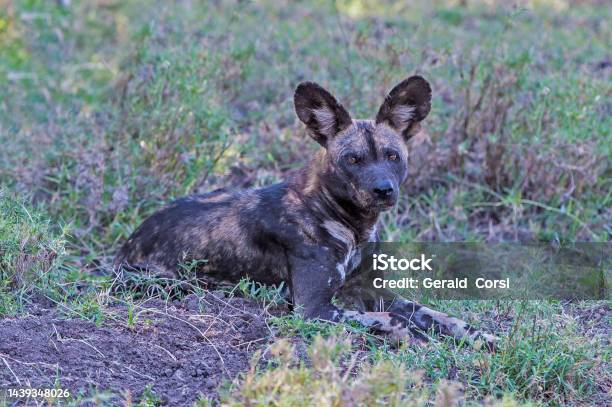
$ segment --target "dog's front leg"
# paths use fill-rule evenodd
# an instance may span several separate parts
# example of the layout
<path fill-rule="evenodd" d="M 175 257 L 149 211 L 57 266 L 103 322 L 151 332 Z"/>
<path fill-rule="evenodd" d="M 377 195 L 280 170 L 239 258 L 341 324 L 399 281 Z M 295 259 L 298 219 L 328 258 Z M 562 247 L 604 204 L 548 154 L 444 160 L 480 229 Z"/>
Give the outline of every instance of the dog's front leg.
<path fill-rule="evenodd" d="M 458 318 L 450 316 L 448 314 L 434 310 L 425 306 L 406 299 L 386 289 L 380 289 L 386 291 L 384 294 L 387 298 L 391 297 L 389 304 L 388 311 L 398 313 L 408 320 L 413 325 L 424 331 L 432 331 L 439 334 L 450 336 L 457 340 L 464 340 L 473 345 L 482 344 L 490 350 L 494 350 L 496 342 L 498 338 L 490 334 L 474 328 L 464 321 Z"/>
<path fill-rule="evenodd" d="M 493 335 L 474 328 L 464 321 L 409 300 L 394 292 L 385 288 L 374 288 L 372 282 L 374 277 L 378 277 L 381 273 L 371 274 L 365 273 L 355 275 L 342 289 L 337 295 L 344 303 L 354 303 L 361 304 L 360 308 L 365 311 L 384 311 L 396 315 L 400 315 L 407 329 L 414 335 L 422 334 L 431 331 L 440 334 L 450 336 L 457 340 L 465 340 L 469 343 L 475 345 L 482 342 L 487 348 L 493 350 L 498 339 Z"/>
<path fill-rule="evenodd" d="M 336 261 L 332 254 L 330 249 L 324 247 L 302 246 L 289 258 L 290 272 L 290 283 L 291 295 L 294 308 L 306 318 L 316 318 L 329 321 L 339 321 L 342 315 L 342 311 L 331 303 L 333 296 L 343 282 L 341 277 L 334 268 Z"/>
<path fill-rule="evenodd" d="M 319 248 L 304 248 L 290 259 L 291 271 L 291 292 L 294 307 L 306 318 L 338 322 L 349 320 L 357 321 L 364 326 L 389 335 L 397 340 L 404 340 L 415 336 L 422 336 L 422 334 L 410 320 L 395 312 L 384 312 L 345 310 L 334 306 L 331 302 L 334 295 L 344 284 L 344 278 L 337 268 L 337 262 L 327 250 Z"/>
<path fill-rule="evenodd" d="M 438 334 L 450 336 L 459 341 L 464 340 L 473 345 L 482 344 L 490 350 L 494 350 L 498 338 L 490 334 L 474 328 L 464 321 L 458 318 L 452 317 L 445 313 L 437 311 L 413 301 L 408 300 L 386 288 L 373 289 L 373 294 L 379 304 L 384 304 L 383 306 L 386 311 L 392 312 L 400 315 L 408 321 L 408 326 L 412 326 L 424 332 L 432 331 Z"/>

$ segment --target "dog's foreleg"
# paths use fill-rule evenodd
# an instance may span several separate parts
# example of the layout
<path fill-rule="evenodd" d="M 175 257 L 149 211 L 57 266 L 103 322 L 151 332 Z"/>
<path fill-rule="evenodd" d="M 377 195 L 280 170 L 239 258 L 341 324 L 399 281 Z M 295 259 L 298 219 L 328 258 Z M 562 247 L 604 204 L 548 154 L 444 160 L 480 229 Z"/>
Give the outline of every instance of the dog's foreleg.
<path fill-rule="evenodd" d="M 344 321 L 355 321 L 368 328 L 386 334 L 395 341 L 406 341 L 410 339 L 414 339 L 424 343 L 427 339 L 423 332 L 419 329 L 407 319 L 398 314 L 391 312 L 368 312 L 345 310 L 341 310 L 341 319 Z"/>
<path fill-rule="evenodd" d="M 476 347 L 484 345 L 490 350 L 495 350 L 495 344 L 499 339 L 495 336 L 474 328 L 464 321 L 406 299 L 396 296 L 387 310 L 398 314 L 410 321 L 410 324 L 425 332 L 430 331 L 440 334 L 450 336 L 459 341 L 464 340 Z"/>
<path fill-rule="evenodd" d="M 432 331 L 438 334 L 450 336 L 459 341 L 464 341 L 476 347 L 483 345 L 492 350 L 498 340 L 495 336 L 474 328 L 464 321 L 435 310 L 412 301 L 407 300 L 399 295 L 387 289 L 376 289 L 369 286 L 367 278 L 363 283 L 358 277 L 339 293 L 338 297 L 346 304 L 362 304 L 361 311 L 375 311 L 375 314 L 386 312 L 391 313 L 395 323 L 397 316 L 407 321 L 405 326 L 413 336 L 418 337 L 419 332 L 421 336 L 426 337 L 425 333 Z M 367 319 L 361 315 L 353 319 Z"/>

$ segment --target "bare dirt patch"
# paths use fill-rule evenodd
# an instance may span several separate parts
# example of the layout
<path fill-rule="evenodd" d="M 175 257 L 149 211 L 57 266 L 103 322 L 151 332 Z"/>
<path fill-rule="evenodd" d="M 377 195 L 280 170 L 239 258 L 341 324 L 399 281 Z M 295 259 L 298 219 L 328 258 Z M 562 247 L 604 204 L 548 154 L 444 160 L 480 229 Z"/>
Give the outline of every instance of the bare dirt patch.
<path fill-rule="evenodd" d="M 99 326 L 83 319 L 65 318 L 58 309 L 35 309 L 26 317 L 0 320 L 0 388 L 17 387 L 50 388 L 58 387 L 70 390 L 73 397 L 81 394 L 83 398 L 99 392 L 111 392 L 110 403 L 116 403 L 127 399 L 138 400 L 148 386 L 160 403 L 175 406 L 190 405 L 201 396 L 218 397 L 217 388 L 225 380 L 230 380 L 247 369 L 254 352 L 267 344 L 271 335 L 265 323 L 265 310 L 255 301 L 242 298 L 226 298 L 220 293 L 208 293 L 200 298 L 192 294 L 183 300 L 169 303 L 159 300 L 150 300 L 133 308 L 130 313 L 125 305 L 109 306 L 110 317 Z M 12 400 L 8 405 L 20 405 L 28 402 Z"/>

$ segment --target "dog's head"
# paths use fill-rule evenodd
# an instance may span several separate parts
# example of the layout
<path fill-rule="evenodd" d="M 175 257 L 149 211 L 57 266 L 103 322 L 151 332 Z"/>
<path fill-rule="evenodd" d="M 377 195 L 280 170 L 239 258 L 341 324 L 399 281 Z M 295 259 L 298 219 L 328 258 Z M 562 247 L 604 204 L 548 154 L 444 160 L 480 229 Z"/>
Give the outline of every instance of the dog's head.
<path fill-rule="evenodd" d="M 378 111 L 375 120 L 353 120 L 343 106 L 327 91 L 316 83 L 309 82 L 301 83 L 295 91 L 294 100 L 297 116 L 306 125 L 309 135 L 325 148 L 324 164 L 319 175 L 322 184 L 337 199 L 351 202 L 363 210 L 370 212 L 379 212 L 390 208 L 397 202 L 399 186 L 406 180 L 408 155 L 406 141 L 419 131 L 421 121 L 428 115 L 431 105 L 431 89 L 429 83 L 420 76 L 412 76 L 395 86 L 387 96 Z"/>

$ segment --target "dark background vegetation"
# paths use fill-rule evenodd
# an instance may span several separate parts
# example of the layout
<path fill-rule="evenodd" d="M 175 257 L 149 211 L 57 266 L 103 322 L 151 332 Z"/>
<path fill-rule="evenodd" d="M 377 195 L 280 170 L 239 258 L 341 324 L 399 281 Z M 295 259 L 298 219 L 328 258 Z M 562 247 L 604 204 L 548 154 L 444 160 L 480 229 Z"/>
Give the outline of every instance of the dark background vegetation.
<path fill-rule="evenodd" d="M 306 136 L 292 109 L 293 89 L 302 80 L 317 81 L 333 92 L 355 117 L 372 118 L 388 89 L 410 74 L 419 73 L 433 83 L 433 107 L 422 132 L 411 143 L 411 173 L 399 205 L 383 219 L 384 238 L 393 241 L 587 241 L 608 242 L 612 233 L 610 27 L 612 9 L 606 1 L 442 1 L 390 2 L 381 0 L 297 1 L 67 1 L 0 1 L 0 317 L 26 315 L 34 294 L 42 292 L 71 316 L 104 324 L 108 303 L 119 300 L 109 294 L 108 265 L 119 244 L 155 209 L 176 197 L 229 185 L 239 188 L 264 185 L 280 180 L 285 173 L 304 164 L 318 146 Z M 590 403 L 604 404 L 609 350 L 600 321 L 590 325 L 584 316 L 610 309 L 599 303 L 509 305 L 456 302 L 436 305 L 456 314 L 471 312 L 485 327 L 501 331 L 509 344 L 506 352 L 485 367 L 473 361 L 484 356 L 438 343 L 433 349 L 393 351 L 375 344 L 366 352 L 368 363 L 389 360 L 423 370 L 434 395 L 440 379 L 451 377 L 461 383 L 469 401 L 507 393 L 520 400 L 557 404 Z M 310 337 L 310 332 L 328 329 L 290 317 L 278 320 L 275 335 Z M 521 331 L 519 321 L 537 321 L 543 332 Z M 268 391 L 257 388 L 248 396 L 255 398 Z M 302 382 L 305 395 L 313 392 Z"/>

